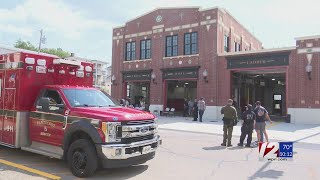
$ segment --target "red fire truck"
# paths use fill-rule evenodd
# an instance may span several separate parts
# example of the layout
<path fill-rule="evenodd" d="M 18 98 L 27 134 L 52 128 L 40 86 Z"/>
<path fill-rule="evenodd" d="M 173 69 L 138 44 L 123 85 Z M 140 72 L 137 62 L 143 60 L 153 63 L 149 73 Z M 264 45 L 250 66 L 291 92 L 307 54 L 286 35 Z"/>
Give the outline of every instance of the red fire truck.
<path fill-rule="evenodd" d="M 51 55 L 13 48 L 0 48 L 0 145 L 16 148 L 47 156 L 66 160 L 73 174 L 79 177 L 84 177 L 92 175 L 98 167 L 111 168 L 129 166 L 143 163 L 153 158 L 156 150 L 161 143 L 160 137 L 157 133 L 157 127 L 155 116 L 150 113 L 130 108 L 120 107 L 102 92 L 92 87 L 93 81 L 93 67 L 92 63 L 61 59 Z"/>

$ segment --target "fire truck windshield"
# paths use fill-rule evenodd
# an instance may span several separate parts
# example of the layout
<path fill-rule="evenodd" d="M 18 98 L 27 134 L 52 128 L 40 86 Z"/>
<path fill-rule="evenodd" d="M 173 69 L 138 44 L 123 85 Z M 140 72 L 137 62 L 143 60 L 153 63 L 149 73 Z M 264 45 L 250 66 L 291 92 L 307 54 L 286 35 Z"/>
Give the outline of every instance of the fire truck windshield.
<path fill-rule="evenodd" d="M 71 106 L 76 107 L 113 107 L 118 105 L 114 103 L 114 102 L 103 93 L 101 91 L 94 89 L 64 89 L 63 91 L 71 105 Z"/>

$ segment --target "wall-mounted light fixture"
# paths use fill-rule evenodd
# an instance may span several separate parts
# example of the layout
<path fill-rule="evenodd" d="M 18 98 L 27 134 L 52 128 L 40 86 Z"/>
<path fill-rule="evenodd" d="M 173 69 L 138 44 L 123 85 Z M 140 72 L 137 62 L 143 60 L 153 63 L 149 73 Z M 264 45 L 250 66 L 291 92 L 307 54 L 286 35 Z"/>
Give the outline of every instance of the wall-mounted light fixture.
<path fill-rule="evenodd" d="M 117 85 L 116 80 L 116 79 L 115 75 L 112 75 L 111 80 L 111 81 L 113 85 Z"/>
<path fill-rule="evenodd" d="M 206 69 L 205 69 L 202 74 L 205 82 L 208 83 L 208 73 Z"/>
<path fill-rule="evenodd" d="M 312 58 L 312 54 L 308 54 L 306 55 L 307 57 L 307 64 L 305 68 L 306 73 L 307 71 L 308 79 L 311 80 L 312 65 L 311 64 Z"/>
<path fill-rule="evenodd" d="M 306 71 L 308 76 L 308 79 L 311 80 L 311 77 L 312 67 L 309 63 L 305 68 Z"/>
<path fill-rule="evenodd" d="M 155 83 L 156 76 L 154 72 L 152 72 L 151 77 L 153 83 L 156 84 L 158 83 L 156 81 Z"/>

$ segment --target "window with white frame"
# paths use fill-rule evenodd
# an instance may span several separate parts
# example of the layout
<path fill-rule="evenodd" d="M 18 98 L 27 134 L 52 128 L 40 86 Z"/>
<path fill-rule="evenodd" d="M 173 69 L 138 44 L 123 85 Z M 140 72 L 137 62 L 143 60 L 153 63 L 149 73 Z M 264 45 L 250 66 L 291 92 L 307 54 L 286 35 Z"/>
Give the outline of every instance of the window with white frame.
<path fill-rule="evenodd" d="M 166 51 L 165 56 L 167 57 L 178 56 L 178 35 L 175 35 L 171 36 L 167 36 L 166 39 Z"/>
<path fill-rule="evenodd" d="M 184 55 L 188 55 L 197 54 L 198 52 L 198 34 L 197 32 L 193 32 L 191 33 L 185 33 L 184 38 Z"/>
<path fill-rule="evenodd" d="M 127 42 L 126 45 L 126 55 L 125 59 L 126 61 L 135 60 L 136 58 L 136 47 L 135 42 Z"/>
<path fill-rule="evenodd" d="M 141 40 L 140 45 L 140 59 L 151 59 L 151 40 L 149 39 L 145 40 Z"/>
<path fill-rule="evenodd" d="M 225 35 L 224 36 L 224 50 L 225 52 L 229 52 L 229 36 Z"/>

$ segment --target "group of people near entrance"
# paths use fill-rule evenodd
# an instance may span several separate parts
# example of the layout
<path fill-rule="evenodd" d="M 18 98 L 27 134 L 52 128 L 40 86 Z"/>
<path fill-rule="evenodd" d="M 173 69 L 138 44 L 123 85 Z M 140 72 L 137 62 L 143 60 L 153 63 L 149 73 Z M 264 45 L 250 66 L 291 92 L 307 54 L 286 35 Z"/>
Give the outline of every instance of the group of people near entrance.
<path fill-rule="evenodd" d="M 187 115 L 192 116 L 194 117 L 193 121 L 198 121 L 198 117 L 199 119 L 199 121 L 202 122 L 202 118 L 205 110 L 206 108 L 206 104 L 203 97 L 201 97 L 199 101 L 198 101 L 196 97 L 193 102 L 190 100 L 191 101 L 187 101 L 187 99 L 185 99 L 184 104 L 184 109 L 183 116 L 186 117 Z"/>
<path fill-rule="evenodd" d="M 242 123 L 240 141 L 237 146 L 243 146 L 244 141 L 247 135 L 247 140 L 246 147 L 251 147 L 252 135 L 254 128 L 257 134 L 258 142 L 263 142 L 263 134 L 268 143 L 268 135 L 265 129 L 266 125 L 265 121 L 268 120 L 271 124 L 272 122 L 270 118 L 266 109 L 261 106 L 261 102 L 258 101 L 254 104 L 257 106 L 253 109 L 251 104 L 246 105 L 246 111 L 242 113 L 243 125 Z M 234 108 L 234 103 L 232 99 L 229 99 L 226 106 L 221 109 L 221 114 L 224 114 L 223 121 L 224 125 L 223 126 L 223 141 L 221 146 L 225 146 L 229 147 L 232 146 L 231 140 L 232 138 L 233 126 L 237 125 L 238 121 L 237 111 L 235 107 Z"/>

